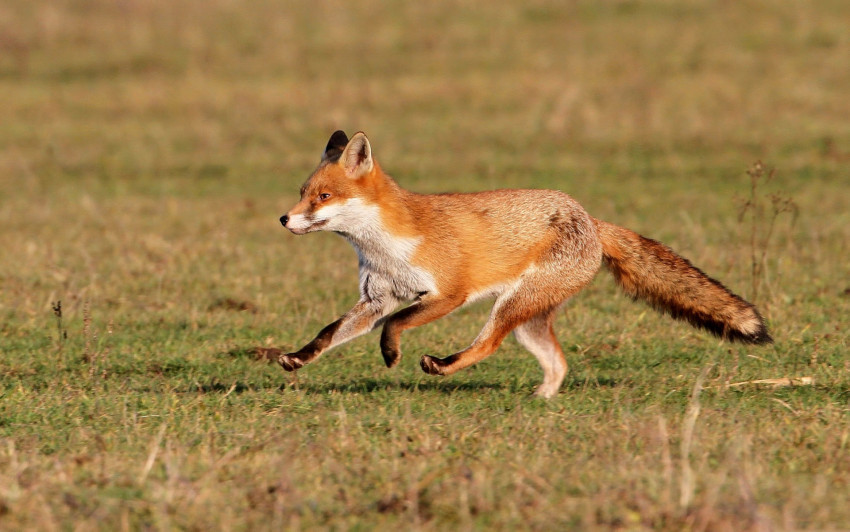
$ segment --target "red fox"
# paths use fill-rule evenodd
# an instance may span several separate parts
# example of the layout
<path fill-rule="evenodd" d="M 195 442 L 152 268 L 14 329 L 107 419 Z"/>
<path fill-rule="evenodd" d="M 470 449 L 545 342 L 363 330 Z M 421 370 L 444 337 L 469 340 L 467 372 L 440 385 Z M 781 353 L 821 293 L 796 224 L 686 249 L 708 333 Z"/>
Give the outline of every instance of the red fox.
<path fill-rule="evenodd" d="M 394 367 L 401 359 L 400 336 L 403 331 L 437 320 L 464 305 L 483 298 L 496 298 L 486 326 L 469 347 L 442 359 L 426 355 L 421 358 L 420 367 L 430 375 L 450 375 L 491 355 L 510 332 L 542 364 L 544 380 L 534 393 L 547 399 L 557 394 L 567 372 L 567 364 L 551 324 L 560 305 L 590 282 L 604 262 L 626 294 L 726 340 L 757 344 L 773 342 L 757 309 L 662 244 L 615 225 L 591 217 L 570 195 L 554 190 L 499 190 L 476 193 L 423 195 L 405 190 L 379 167 L 365 133 L 359 132 L 350 139 L 338 130 L 330 138 L 319 165 L 300 190 L 301 200 L 279 219 L 283 226 L 298 235 L 316 231 L 333 231 L 345 237 L 354 247 L 359 259 L 359 302 L 340 318 L 327 326 L 311 341 L 293 354 L 274 348 L 261 349 L 266 357 L 275 358 L 288 372 L 299 369 L 328 350 L 382 325 L 380 346 L 386 367 Z M 398 305 L 411 301 L 410 305 L 393 314 Z"/>

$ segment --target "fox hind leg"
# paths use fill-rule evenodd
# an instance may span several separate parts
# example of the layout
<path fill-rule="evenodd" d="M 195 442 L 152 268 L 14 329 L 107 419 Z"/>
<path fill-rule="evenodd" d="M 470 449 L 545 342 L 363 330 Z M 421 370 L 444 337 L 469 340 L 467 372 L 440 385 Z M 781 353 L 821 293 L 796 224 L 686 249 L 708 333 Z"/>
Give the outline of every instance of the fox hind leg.
<path fill-rule="evenodd" d="M 498 298 L 487 322 L 478 336 L 468 348 L 442 359 L 424 355 L 420 361 L 420 365 L 424 372 L 433 375 L 449 375 L 474 364 L 485 358 L 494 352 L 509 333 L 516 327 L 528 319 L 528 314 L 524 313 L 528 308 L 515 293 L 509 296 Z"/>
<path fill-rule="evenodd" d="M 532 318 L 515 329 L 514 334 L 518 342 L 536 357 L 543 369 L 544 375 L 544 382 L 535 390 L 535 395 L 545 398 L 550 398 L 556 395 L 566 375 L 568 367 L 562 349 L 554 334 L 553 323 L 557 306 Z"/>
<path fill-rule="evenodd" d="M 550 398 L 556 395 L 566 375 L 568 367 L 562 350 L 554 334 L 553 322 L 557 306 L 546 310 L 517 325 L 520 318 L 514 314 L 512 319 L 507 315 L 494 310 L 491 319 L 470 347 L 446 358 L 440 359 L 425 355 L 420 363 L 424 372 L 434 375 L 450 375 L 483 359 L 493 353 L 505 337 L 512 329 L 519 343 L 535 356 L 543 369 L 544 380 L 534 393 L 541 398 Z"/>
<path fill-rule="evenodd" d="M 448 375 L 484 359 L 495 351 L 508 333 L 515 329 L 519 342 L 536 356 L 544 371 L 544 383 L 535 391 L 538 396 L 550 398 L 556 394 L 566 374 L 567 366 L 563 353 L 554 335 L 552 324 L 556 310 L 560 304 L 576 293 L 591 281 L 599 264 L 595 256 L 579 262 L 572 275 L 565 282 L 558 261 L 540 264 L 534 274 L 523 277 L 522 282 L 509 292 L 501 294 L 497 299 L 487 323 L 470 347 L 443 359 L 425 355 L 419 363 L 425 372 L 434 375 Z"/>

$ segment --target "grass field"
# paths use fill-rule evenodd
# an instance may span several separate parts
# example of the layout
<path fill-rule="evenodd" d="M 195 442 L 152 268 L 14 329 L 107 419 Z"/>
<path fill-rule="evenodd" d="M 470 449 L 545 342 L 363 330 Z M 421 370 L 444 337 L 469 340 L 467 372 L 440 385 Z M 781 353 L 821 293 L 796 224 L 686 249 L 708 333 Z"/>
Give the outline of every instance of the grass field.
<path fill-rule="evenodd" d="M 0 530 L 272 529 L 502 529 L 745 530 L 850 528 L 850 107 L 850 8 L 844 0 L 711 2 L 706 0 L 469 2 L 307 2 L 10 0 L 0 9 Z M 560 395 L 548 402 L 528 397 L 543 377 L 536 361 L 511 338 L 487 361 L 449 378 L 436 380 L 418 370 L 421 354 L 444 356 L 469 344 L 487 318 L 485 303 L 404 335 L 405 358 L 394 371 L 383 368 L 375 333 L 336 349 L 294 375 L 252 359 L 252 346 L 299 347 L 357 300 L 356 256 L 345 241 L 330 233 L 295 237 L 277 223 L 316 163 L 332 130 L 367 131 L 379 162 L 405 187 L 422 192 L 518 187 L 559 188 L 574 196 L 594 215 L 663 241 L 743 296 L 755 299 L 769 321 L 776 345 L 752 349 L 723 343 L 622 297 L 606 272 L 566 306 L 556 325 L 571 369 Z M 760 159 L 776 173 L 755 190 L 762 212 L 738 218 L 752 191 L 747 170 Z M 812 376 L 814 384 L 778 388 L 749 381 Z M 794 200 L 798 212 L 772 217 L 771 194 Z M 764 267 L 753 277 L 752 256 Z"/>

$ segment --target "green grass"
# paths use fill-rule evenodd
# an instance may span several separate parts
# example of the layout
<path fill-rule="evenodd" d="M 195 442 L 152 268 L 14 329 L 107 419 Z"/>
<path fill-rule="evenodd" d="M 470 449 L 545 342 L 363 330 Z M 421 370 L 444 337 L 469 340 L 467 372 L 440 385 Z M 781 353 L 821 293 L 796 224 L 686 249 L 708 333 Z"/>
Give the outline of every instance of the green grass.
<path fill-rule="evenodd" d="M 0 8 L 0 481 L 0 529 L 517 529 L 832 529 L 850 526 L 850 365 L 848 361 L 850 225 L 850 124 L 846 96 L 850 89 L 850 11 L 844 2 L 645 2 L 385 3 L 368 0 L 344 7 L 316 2 L 14 2 Z M 487 361 L 447 379 L 430 378 L 417 368 L 421 354 L 446 355 L 469 344 L 485 321 L 488 307 L 481 303 L 403 336 L 404 359 L 395 370 L 384 369 L 374 333 L 330 352 L 295 376 L 251 358 L 252 345 L 298 347 L 357 300 L 356 258 L 348 243 L 333 235 L 292 236 L 278 225 L 334 128 L 368 132 L 378 160 L 405 187 L 424 192 L 514 187 L 558 188 L 572 194 L 594 215 L 664 241 L 745 297 L 751 296 L 749 225 L 737 217 L 750 191 L 746 169 L 759 159 L 778 170 L 760 194 L 782 193 L 799 204 L 799 218 L 779 217 L 756 301 L 768 318 L 776 345 L 751 349 L 722 343 L 621 297 L 606 272 L 566 306 L 556 325 L 571 369 L 560 395 L 548 402 L 528 397 L 543 377 L 537 363 L 511 339 Z M 816 384 L 789 388 L 727 385 L 758 379 L 811 376 Z M 61 300 L 61 321 L 50 305 Z M 703 371 L 702 392 L 691 398 Z"/>

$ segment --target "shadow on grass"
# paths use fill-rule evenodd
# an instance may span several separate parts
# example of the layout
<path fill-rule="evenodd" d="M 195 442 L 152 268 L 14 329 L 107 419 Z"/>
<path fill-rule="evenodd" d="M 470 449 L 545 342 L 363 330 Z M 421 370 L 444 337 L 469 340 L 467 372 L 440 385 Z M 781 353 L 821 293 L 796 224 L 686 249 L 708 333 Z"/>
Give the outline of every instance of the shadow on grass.
<path fill-rule="evenodd" d="M 460 392 L 505 391 L 520 394 L 532 394 L 538 384 L 523 385 L 510 381 L 499 382 L 489 381 L 476 381 L 454 382 L 445 380 L 403 381 L 384 379 L 367 378 L 354 380 L 349 382 L 324 382 L 320 383 L 304 382 L 294 383 L 290 382 L 268 385 L 257 385 L 240 382 L 230 383 L 212 382 L 192 385 L 179 390 L 178 393 L 222 394 L 240 394 L 246 392 L 256 392 L 273 389 L 281 391 L 289 389 L 315 395 L 334 394 L 370 394 L 383 391 L 414 392 L 436 392 L 445 395 L 450 395 Z M 584 388 L 589 386 L 594 388 L 613 387 L 617 385 L 617 381 L 610 379 L 598 379 L 589 385 L 585 380 L 567 381 L 561 389 L 562 393 Z"/>
<path fill-rule="evenodd" d="M 320 383 L 302 382 L 295 383 L 290 380 L 285 380 L 270 384 L 247 384 L 242 382 L 228 383 L 219 382 L 214 380 L 208 383 L 198 383 L 176 390 L 179 393 L 224 394 L 239 394 L 247 392 L 257 392 L 265 390 L 274 390 L 283 391 L 288 389 L 310 394 L 320 395 L 333 393 L 346 394 L 367 394 L 383 391 L 437 391 L 448 395 L 456 392 L 467 391 L 495 390 L 509 388 L 511 383 L 471 382 L 454 383 L 443 381 L 398 381 L 386 379 L 367 378 L 354 380 L 347 382 L 324 382 Z"/>
<path fill-rule="evenodd" d="M 248 385 L 241 383 L 232 384 L 215 382 L 207 385 L 196 385 L 184 391 L 202 393 L 241 393 L 247 391 L 258 391 L 264 389 L 276 389 L 281 390 L 292 389 L 311 394 L 343 393 L 347 394 L 362 393 L 372 393 L 382 391 L 422 391 L 437 392 L 447 395 L 467 391 L 506 390 L 516 394 L 532 393 L 540 383 L 535 381 L 519 383 L 512 375 L 506 374 L 503 380 L 496 378 L 492 380 L 467 380 L 456 382 L 449 378 L 436 377 L 423 379 L 402 380 L 398 378 L 380 377 L 355 378 L 346 382 L 315 382 L 305 379 L 299 380 L 284 372 L 276 385 Z M 561 392 L 590 388 L 610 388 L 623 384 L 622 380 L 614 378 L 569 374 L 561 388 Z M 263 360 L 258 357 L 254 347 L 238 347 L 219 354 L 223 356 L 238 359 L 251 359 L 263 364 L 269 364 L 269 360 Z"/>
<path fill-rule="evenodd" d="M 579 375 L 572 376 L 568 375 L 561 387 L 561 391 L 568 390 L 575 390 L 587 388 L 612 388 L 623 384 L 625 380 L 608 377 L 603 377 L 597 376 L 590 378 Z"/>
<path fill-rule="evenodd" d="M 254 392 L 268 389 L 279 388 L 275 386 L 259 386 L 251 385 L 240 382 L 230 383 L 230 384 L 213 381 L 207 384 L 197 383 L 182 389 L 178 389 L 177 393 L 228 394 L 234 393 L 239 394 L 246 392 Z"/>
<path fill-rule="evenodd" d="M 289 388 L 294 388 L 307 393 L 323 394 L 330 393 L 372 393 L 380 391 L 405 391 L 409 392 L 422 391 L 435 391 L 448 395 L 456 392 L 467 391 L 497 390 L 507 388 L 510 383 L 498 383 L 482 381 L 451 382 L 443 380 L 407 381 L 384 379 L 367 378 L 354 380 L 349 382 L 301 383 L 297 385 L 285 385 Z"/>
<path fill-rule="evenodd" d="M 508 382 L 490 382 L 482 381 L 450 382 L 443 380 L 409 381 L 375 378 L 356 379 L 348 382 L 312 382 L 306 381 L 296 382 L 284 376 L 281 380 L 271 383 L 220 382 L 214 379 L 207 383 L 197 383 L 178 389 L 176 393 L 227 394 L 237 394 L 267 390 L 296 390 L 303 393 L 320 395 L 332 393 L 351 394 L 367 394 L 382 391 L 437 391 L 448 395 L 456 392 L 506 389 L 513 388 L 513 384 Z"/>
<path fill-rule="evenodd" d="M 514 379 L 496 380 L 480 380 L 457 382 L 438 378 L 423 380 L 397 380 L 373 378 L 365 378 L 342 383 L 336 382 L 285 384 L 280 389 L 293 388 L 309 394 L 326 394 L 331 393 L 354 394 L 367 394 L 384 391 L 415 392 L 433 392 L 445 395 L 467 392 L 506 392 L 514 394 L 531 396 L 539 384 L 538 382 L 518 382 Z M 561 389 L 562 394 L 586 388 L 613 388 L 621 383 L 617 379 L 599 378 L 591 380 L 577 378 L 566 380 Z"/>

